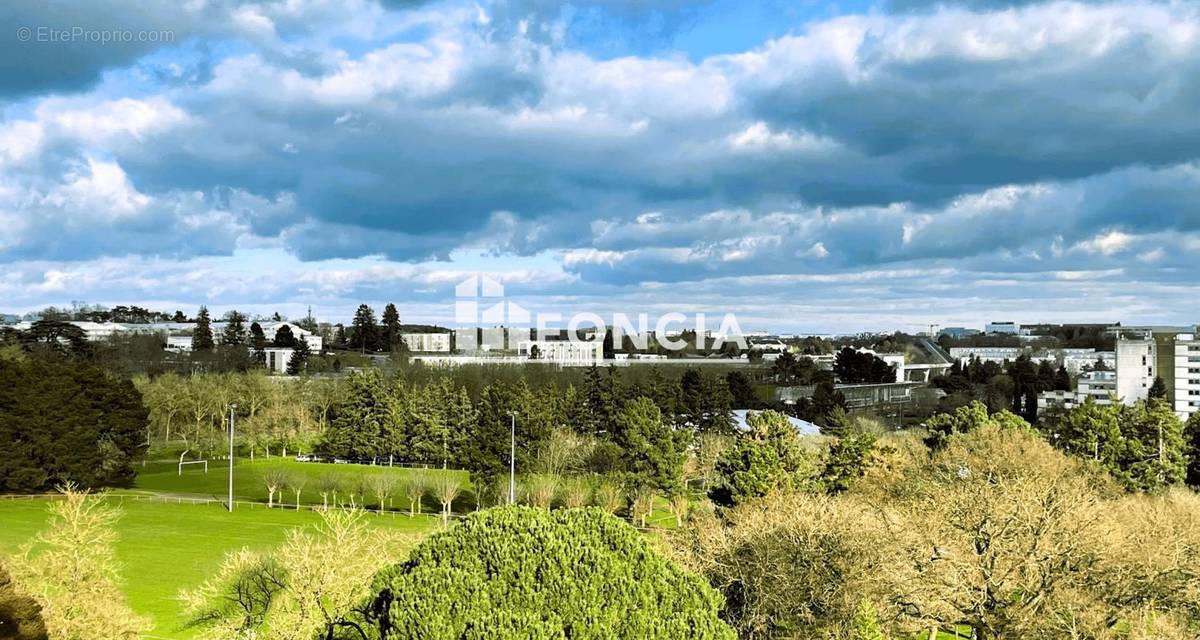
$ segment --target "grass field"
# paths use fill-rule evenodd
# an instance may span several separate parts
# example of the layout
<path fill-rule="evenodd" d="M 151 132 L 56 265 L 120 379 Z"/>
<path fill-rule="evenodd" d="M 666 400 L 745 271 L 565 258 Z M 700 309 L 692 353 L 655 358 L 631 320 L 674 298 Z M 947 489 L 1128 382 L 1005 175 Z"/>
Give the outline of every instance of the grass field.
<path fill-rule="evenodd" d="M 371 494 L 368 478 L 374 474 L 392 473 L 402 482 L 418 472 L 410 468 L 346 464 L 334 464 L 298 462 L 291 458 L 276 457 L 251 461 L 237 458 L 234 465 L 235 487 L 235 499 L 267 503 L 268 493 L 264 478 L 269 471 L 281 471 L 289 475 L 303 478 L 304 485 L 301 494 L 301 504 L 322 504 L 321 487 L 324 476 L 336 478 L 340 486 L 338 490 L 339 500 L 349 493 L 367 493 L 367 508 L 378 507 L 375 496 Z M 193 495 L 211 498 L 224 498 L 227 494 L 227 461 L 209 461 L 209 469 L 206 474 L 200 465 L 186 465 L 181 476 L 178 471 L 177 462 L 172 460 L 147 461 L 145 468 L 139 468 L 135 489 L 157 493 Z M 469 493 L 469 477 L 465 471 L 422 470 L 427 475 L 447 473 L 455 475 L 463 485 L 463 494 L 455 503 L 457 511 L 468 511 L 473 500 Z M 391 503 L 398 509 L 408 509 L 408 502 L 403 493 L 403 485 L 397 484 Z M 293 489 L 286 488 L 275 499 L 294 505 L 296 497 Z M 426 511 L 438 511 L 431 497 L 426 497 L 423 505 Z"/>
<path fill-rule="evenodd" d="M 219 565 L 225 553 L 241 548 L 268 549 L 281 543 L 289 529 L 316 524 L 320 516 L 309 510 L 294 511 L 241 505 L 231 514 L 218 504 L 165 504 L 161 502 L 139 502 L 112 497 L 113 502 L 120 502 L 122 515 L 118 523 L 117 553 L 123 565 L 123 588 L 134 610 L 153 619 L 154 627 L 148 638 L 186 639 L 194 635 L 185 628 L 175 596 L 180 589 L 198 584 Z M 0 500 L 0 552 L 11 553 L 42 530 L 46 519 L 46 499 Z M 367 517 L 370 525 L 417 533 L 431 532 L 439 526 L 433 516 L 377 515 Z"/>

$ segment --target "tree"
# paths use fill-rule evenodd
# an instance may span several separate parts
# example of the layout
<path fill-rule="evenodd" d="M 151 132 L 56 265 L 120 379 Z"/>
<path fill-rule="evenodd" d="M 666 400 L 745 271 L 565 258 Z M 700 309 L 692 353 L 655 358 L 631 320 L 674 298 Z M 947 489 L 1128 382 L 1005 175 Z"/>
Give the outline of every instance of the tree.
<path fill-rule="evenodd" d="M 461 480 L 454 474 L 443 471 L 433 476 L 432 485 L 433 492 L 441 504 L 442 527 L 448 526 L 448 521 L 452 508 L 453 502 L 460 494 L 462 487 Z"/>
<path fill-rule="evenodd" d="M 722 454 L 715 464 L 715 479 L 708 493 L 711 500 L 719 506 L 731 506 L 742 503 L 752 498 L 765 496 L 777 490 L 801 487 L 811 479 L 815 471 L 813 462 L 802 450 L 798 435 L 785 415 L 770 410 L 750 414 L 747 420 L 750 432 L 736 437 L 733 446 Z"/>
<path fill-rule="evenodd" d="M 625 406 L 615 417 L 613 440 L 621 449 L 624 469 L 629 474 L 631 483 L 636 486 L 647 486 L 671 493 L 679 484 L 682 472 L 686 434 L 676 432 L 663 422 L 659 408 L 648 398 L 640 397 Z"/>
<path fill-rule="evenodd" d="M 307 341 L 302 338 L 296 341 L 286 366 L 286 373 L 289 375 L 298 375 L 303 374 L 306 370 L 311 354 Z"/>
<path fill-rule="evenodd" d="M 41 608 L 33 597 L 19 591 L 5 568 L 4 563 L 0 560 L 0 638 L 7 640 L 48 640 L 45 623 L 42 617 Z"/>
<path fill-rule="evenodd" d="M 231 311 L 225 314 L 225 320 L 226 324 L 222 334 L 222 344 L 229 346 L 238 346 L 245 345 L 247 340 L 246 329 L 244 324 L 246 316 L 236 311 Z"/>
<path fill-rule="evenodd" d="M 253 349 L 255 361 L 260 365 L 265 365 L 265 349 L 268 344 L 263 330 L 261 326 L 258 322 L 252 322 L 250 329 L 250 345 Z"/>
<path fill-rule="evenodd" d="M 374 351 L 377 345 L 378 331 L 373 310 L 367 304 L 361 304 L 357 309 L 353 319 L 349 334 L 349 347 L 356 348 L 363 352 L 369 349 Z"/>
<path fill-rule="evenodd" d="M 289 478 L 286 472 L 279 468 L 272 468 L 262 474 L 262 480 L 268 491 L 268 508 L 274 507 L 274 498 L 277 491 L 282 494 L 282 488 L 287 485 Z"/>
<path fill-rule="evenodd" d="M 1200 487 L 1200 412 L 1195 412 L 1189 418 L 1184 429 L 1185 453 L 1188 463 L 1186 475 L 1186 483 L 1193 487 Z"/>
<path fill-rule="evenodd" d="M 477 512 L 443 534 L 430 537 L 415 550 L 408 561 L 384 570 L 375 578 L 375 594 L 360 622 L 384 640 L 439 638 L 570 638 L 584 628 L 588 637 L 635 640 L 673 640 L 677 638 L 734 640 L 734 632 L 717 617 L 722 601 L 699 577 L 681 570 L 657 553 L 640 533 L 615 517 L 594 509 L 548 511 L 526 507 L 506 507 Z"/>
<path fill-rule="evenodd" d="M 276 331 L 272 343 L 274 347 L 281 348 L 294 348 L 297 343 L 297 339 L 289 324 L 282 324 Z"/>
<path fill-rule="evenodd" d="M 11 568 L 15 582 L 38 601 L 49 637 L 76 640 L 104 638 L 135 640 L 150 628 L 147 621 L 134 614 L 127 604 L 120 588 L 119 566 L 114 549 L 116 538 L 114 525 L 119 513 L 101 498 L 76 489 L 72 484 L 61 487 L 63 498 L 50 503 L 47 527 L 33 543 L 25 545 Z"/>
<path fill-rule="evenodd" d="M 732 400 L 732 406 L 739 409 L 753 409 L 758 407 L 760 403 L 752 383 L 747 375 L 740 371 L 732 371 L 726 374 L 725 382 Z"/>
<path fill-rule="evenodd" d="M 230 554 L 213 577 L 195 589 L 185 590 L 180 597 L 193 625 L 201 628 L 204 640 L 225 640 L 231 638 L 258 638 L 262 640 L 311 640 L 315 638 L 359 638 L 352 612 L 370 593 L 371 578 L 380 569 L 395 561 L 396 536 L 367 527 L 361 509 L 320 510 L 321 524 L 314 529 L 297 528 L 289 531 L 285 543 L 273 551 L 262 554 L 244 549 Z M 343 628 L 351 635 L 338 635 Z"/>
<path fill-rule="evenodd" d="M 836 356 L 833 370 L 839 381 L 845 384 L 879 383 L 894 382 L 896 378 L 895 369 L 885 361 L 866 351 L 860 351 L 852 347 L 847 346 L 842 348 Z"/>
<path fill-rule="evenodd" d="M 1166 400 L 1168 397 L 1168 390 L 1164 380 L 1161 376 L 1156 376 L 1148 392 L 1148 397 L 1151 399 L 1157 399 Z"/>
<path fill-rule="evenodd" d="M 135 476 L 133 464 L 147 446 L 148 411 L 143 404 L 142 395 L 129 380 L 118 380 L 96 367 L 85 363 L 61 363 L 32 359 L 26 362 L 0 360 L 0 451 L 0 490 L 22 492 L 43 490 L 64 482 L 73 482 L 85 487 L 129 484 Z"/>
<path fill-rule="evenodd" d="M 201 306 L 197 316 L 195 326 L 192 333 L 191 347 L 192 351 L 196 352 L 211 351 L 214 346 L 214 341 L 211 326 L 211 322 L 208 310 L 205 306 Z"/>
<path fill-rule="evenodd" d="M 397 309 L 393 303 L 388 303 L 385 308 L 381 318 L 381 325 L 379 333 L 378 349 L 390 352 L 399 351 L 403 350 L 400 331 L 400 320 Z"/>
<path fill-rule="evenodd" d="M 414 471 L 406 477 L 404 485 L 404 491 L 405 495 L 409 501 L 410 509 L 410 517 L 414 517 L 418 514 L 422 512 L 422 500 L 430 485 L 430 481 L 427 475 L 421 471 Z"/>

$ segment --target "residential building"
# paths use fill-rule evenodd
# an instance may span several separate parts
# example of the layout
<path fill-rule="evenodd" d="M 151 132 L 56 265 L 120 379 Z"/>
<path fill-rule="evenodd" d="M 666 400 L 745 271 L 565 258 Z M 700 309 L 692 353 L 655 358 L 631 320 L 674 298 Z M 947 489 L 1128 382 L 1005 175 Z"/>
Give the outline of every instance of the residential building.
<path fill-rule="evenodd" d="M 428 332 L 426 333 L 405 333 L 401 334 L 401 338 L 409 350 L 413 352 L 438 353 L 449 353 L 451 349 L 451 334 L 442 332 Z"/>
<path fill-rule="evenodd" d="M 281 374 L 287 374 L 287 365 L 294 352 L 293 348 L 272 347 L 264 348 L 264 363 L 269 372 Z"/>
<path fill-rule="evenodd" d="M 1119 338 L 1116 344 L 1116 395 L 1123 403 L 1131 405 L 1140 400 L 1146 399 L 1157 373 L 1156 341 L 1152 339 L 1131 339 Z"/>
<path fill-rule="evenodd" d="M 1037 403 L 1037 407 L 1039 415 L 1048 410 L 1056 409 L 1065 411 L 1075 408 L 1081 401 L 1077 393 L 1069 390 L 1052 390 L 1050 391 L 1043 391 L 1038 394 Z"/>
<path fill-rule="evenodd" d="M 1173 346 L 1173 362 L 1172 381 L 1168 381 L 1168 387 L 1171 392 L 1170 400 L 1178 417 L 1185 420 L 1195 413 L 1200 412 L 1200 338 L 1194 333 L 1189 334 L 1176 334 Z"/>
<path fill-rule="evenodd" d="M 1098 405 L 1112 404 L 1114 398 L 1118 397 L 1117 386 L 1117 375 L 1115 371 L 1093 371 L 1082 375 L 1078 378 L 1076 392 L 1078 397 L 1077 401 L 1081 404 L 1089 397 Z"/>
<path fill-rule="evenodd" d="M 112 336 L 125 333 L 129 331 L 129 326 L 118 323 L 101 323 L 86 321 L 67 321 L 68 323 L 80 329 L 83 333 L 86 340 L 91 341 L 97 341 L 106 339 Z M 22 331 L 27 331 L 33 326 L 32 322 L 25 321 L 16 323 L 12 328 Z"/>

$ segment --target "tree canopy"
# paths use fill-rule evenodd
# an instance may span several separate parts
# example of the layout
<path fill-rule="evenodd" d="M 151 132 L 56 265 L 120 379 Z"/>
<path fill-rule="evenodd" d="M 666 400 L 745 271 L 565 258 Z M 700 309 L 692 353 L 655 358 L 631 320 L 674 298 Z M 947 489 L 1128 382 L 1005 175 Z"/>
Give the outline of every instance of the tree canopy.
<path fill-rule="evenodd" d="M 529 507 L 502 507 L 473 514 L 460 524 L 423 542 L 406 562 L 379 572 L 363 622 L 385 640 L 435 640 L 523 638 L 553 640 L 572 638 L 644 640 L 709 639 L 733 640 L 734 632 L 717 617 L 722 598 L 699 577 L 682 570 L 653 550 L 645 537 L 628 524 L 597 509 L 573 509 L 551 512 Z"/>

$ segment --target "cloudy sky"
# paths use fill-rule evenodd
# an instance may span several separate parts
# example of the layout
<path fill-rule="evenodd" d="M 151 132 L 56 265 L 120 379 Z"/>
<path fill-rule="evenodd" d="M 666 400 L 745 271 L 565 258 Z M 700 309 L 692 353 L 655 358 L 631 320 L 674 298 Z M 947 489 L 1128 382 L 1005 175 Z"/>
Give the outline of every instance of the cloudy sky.
<path fill-rule="evenodd" d="M 539 0 L 162 0 L 9 0 L 0 9 L 0 240 L 0 311 L 19 312 L 76 301 L 194 311 L 197 306 L 302 315 L 309 304 L 322 319 L 347 320 L 357 302 L 397 302 L 404 321 L 452 321 L 454 284 L 470 273 L 494 273 L 512 299 L 538 312 L 735 312 L 743 328 L 822 332 L 980 324 L 988 319 L 1192 323 L 1200 314 L 1200 2 L 1038 2 L 871 0 L 584 0 L 568 4 Z"/>

